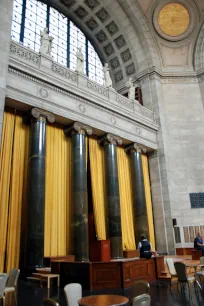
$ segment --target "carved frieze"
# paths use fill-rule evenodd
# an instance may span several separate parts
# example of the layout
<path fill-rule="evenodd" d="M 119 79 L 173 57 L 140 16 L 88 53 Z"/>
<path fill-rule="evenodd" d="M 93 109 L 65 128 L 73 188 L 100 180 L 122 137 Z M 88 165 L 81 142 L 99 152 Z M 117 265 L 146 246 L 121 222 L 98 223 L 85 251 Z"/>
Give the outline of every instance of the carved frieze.
<path fill-rule="evenodd" d="M 61 66 L 56 63 L 53 62 L 51 68 L 52 71 L 60 76 L 65 78 L 74 82 L 77 82 L 77 74 L 69 69 L 67 68 L 65 68 Z"/>
<path fill-rule="evenodd" d="M 10 47 L 10 52 L 14 55 L 18 56 L 20 58 L 24 59 L 33 63 L 34 64 L 39 65 L 40 59 L 40 55 L 35 52 L 30 50 L 19 44 L 17 44 L 13 42 L 11 42 Z"/>
<path fill-rule="evenodd" d="M 87 80 L 87 87 L 100 94 L 106 97 L 108 97 L 108 89 L 104 87 L 97 84 L 96 83 L 89 80 Z"/>
<path fill-rule="evenodd" d="M 130 109 L 131 110 L 133 110 L 134 107 L 133 102 L 131 102 L 128 98 L 121 96 L 123 95 L 117 94 L 116 97 L 116 101 L 120 104 Z"/>

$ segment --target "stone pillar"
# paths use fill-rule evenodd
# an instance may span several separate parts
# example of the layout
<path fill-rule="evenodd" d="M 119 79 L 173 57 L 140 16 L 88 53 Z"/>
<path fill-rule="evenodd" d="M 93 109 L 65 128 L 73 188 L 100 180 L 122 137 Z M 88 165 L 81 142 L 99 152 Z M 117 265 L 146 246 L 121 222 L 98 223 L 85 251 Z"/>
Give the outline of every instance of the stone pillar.
<path fill-rule="evenodd" d="M 134 143 L 126 148 L 125 151 L 130 154 L 131 165 L 132 183 L 133 196 L 134 212 L 134 219 L 135 239 L 137 244 L 140 240 L 140 238 L 141 234 L 145 234 L 149 239 L 149 231 L 147 214 L 146 203 L 145 191 L 144 180 L 142 165 L 142 158 L 141 154 L 142 150 L 141 149 L 138 145 Z"/>
<path fill-rule="evenodd" d="M 9 55 L 10 43 L 11 29 L 13 10 L 13 0 L 1 0 L 0 3 L 0 138 L 1 140 L 2 126 L 3 118 L 5 102 L 6 88 L 6 82 L 8 71 Z"/>
<path fill-rule="evenodd" d="M 33 270 L 37 267 L 43 266 L 44 252 L 44 216 L 45 194 L 45 163 L 46 151 L 45 153 L 46 145 L 46 125 L 47 121 L 51 122 L 55 121 L 54 115 L 50 113 L 43 110 L 37 108 L 33 108 L 29 117 L 31 125 L 30 142 L 29 165 L 28 188 L 28 233 L 27 256 L 27 266 L 29 270 Z"/>
<path fill-rule="evenodd" d="M 73 125 L 65 130 L 65 135 L 71 134 L 72 142 L 72 189 L 73 193 L 72 212 L 72 216 L 73 220 L 72 225 L 72 235 L 73 249 L 76 261 L 89 261 L 89 254 L 88 219 L 88 208 L 87 185 L 86 156 L 86 134 L 91 136 L 92 132 L 92 128 L 84 124 L 77 122 L 76 121 Z"/>
<path fill-rule="evenodd" d="M 123 258 L 122 242 L 121 221 L 120 204 L 119 187 L 118 176 L 117 159 L 116 144 L 122 144 L 122 140 L 118 137 L 110 134 L 107 134 L 99 140 L 99 144 L 104 145 L 105 155 L 105 165 L 106 175 L 107 189 L 106 187 L 107 193 L 108 217 L 108 236 L 110 240 L 111 246 L 111 259 L 118 258 Z"/>

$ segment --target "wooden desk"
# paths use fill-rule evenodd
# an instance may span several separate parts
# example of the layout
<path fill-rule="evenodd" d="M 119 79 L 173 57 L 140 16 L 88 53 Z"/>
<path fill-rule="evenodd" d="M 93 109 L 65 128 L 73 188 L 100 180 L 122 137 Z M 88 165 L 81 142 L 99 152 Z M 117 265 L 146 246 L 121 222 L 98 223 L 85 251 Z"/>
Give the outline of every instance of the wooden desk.
<path fill-rule="evenodd" d="M 58 288 L 60 285 L 60 281 L 59 274 L 53 274 L 37 273 L 33 273 L 32 275 L 38 278 L 42 279 L 46 279 L 47 281 L 47 288 L 50 288 L 50 279 L 55 278 L 57 278 Z"/>
<path fill-rule="evenodd" d="M 120 305 L 124 305 L 128 303 L 129 299 L 123 296 L 117 295 L 96 295 L 94 296 L 88 296 L 83 298 L 78 301 L 79 305 L 84 306 L 110 306 L 115 305 L 113 306 Z"/>

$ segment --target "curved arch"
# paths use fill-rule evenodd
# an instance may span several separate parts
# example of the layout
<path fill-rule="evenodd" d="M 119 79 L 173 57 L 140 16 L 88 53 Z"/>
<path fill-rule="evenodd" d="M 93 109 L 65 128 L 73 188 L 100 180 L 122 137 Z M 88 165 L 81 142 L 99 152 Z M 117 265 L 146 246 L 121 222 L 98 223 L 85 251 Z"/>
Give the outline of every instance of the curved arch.
<path fill-rule="evenodd" d="M 195 70 L 199 70 L 204 68 L 204 22 L 203 22 L 200 29 L 196 42 L 194 52 L 194 68 Z"/>
<path fill-rule="evenodd" d="M 130 3 L 130 0 L 124 1 L 118 0 L 110 1 L 106 0 L 102 1 L 96 0 L 44 0 L 42 1 L 52 6 L 72 20 L 85 34 L 92 43 L 103 62 L 108 62 L 110 67 L 113 80 L 117 89 L 123 87 L 128 77 L 136 77 L 138 73 L 154 66 L 160 67 L 160 62 L 156 47 L 149 29 L 147 21 L 144 16 L 137 3 Z"/>

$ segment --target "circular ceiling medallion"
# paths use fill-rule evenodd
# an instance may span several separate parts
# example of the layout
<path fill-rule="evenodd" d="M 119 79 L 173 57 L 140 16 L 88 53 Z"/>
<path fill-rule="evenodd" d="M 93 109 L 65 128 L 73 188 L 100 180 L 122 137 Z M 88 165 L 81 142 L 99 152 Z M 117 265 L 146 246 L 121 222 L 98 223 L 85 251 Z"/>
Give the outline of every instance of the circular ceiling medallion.
<path fill-rule="evenodd" d="M 184 0 L 180 0 L 173 2 L 168 1 L 170 0 L 166 0 L 166 4 L 161 4 L 157 6 L 154 12 L 153 19 L 153 23 L 155 28 L 159 35 L 168 40 L 173 41 L 178 41 L 183 39 L 187 37 L 191 33 L 194 28 L 195 24 L 195 19 L 193 13 L 192 8 L 189 3 L 182 1 Z"/>
<path fill-rule="evenodd" d="M 171 3 L 167 4 L 160 10 L 158 18 L 158 23 L 160 27 L 160 28 L 164 34 L 175 37 L 185 33 L 189 26 L 190 22 L 190 15 L 188 11 L 185 6 L 179 3 Z"/>

